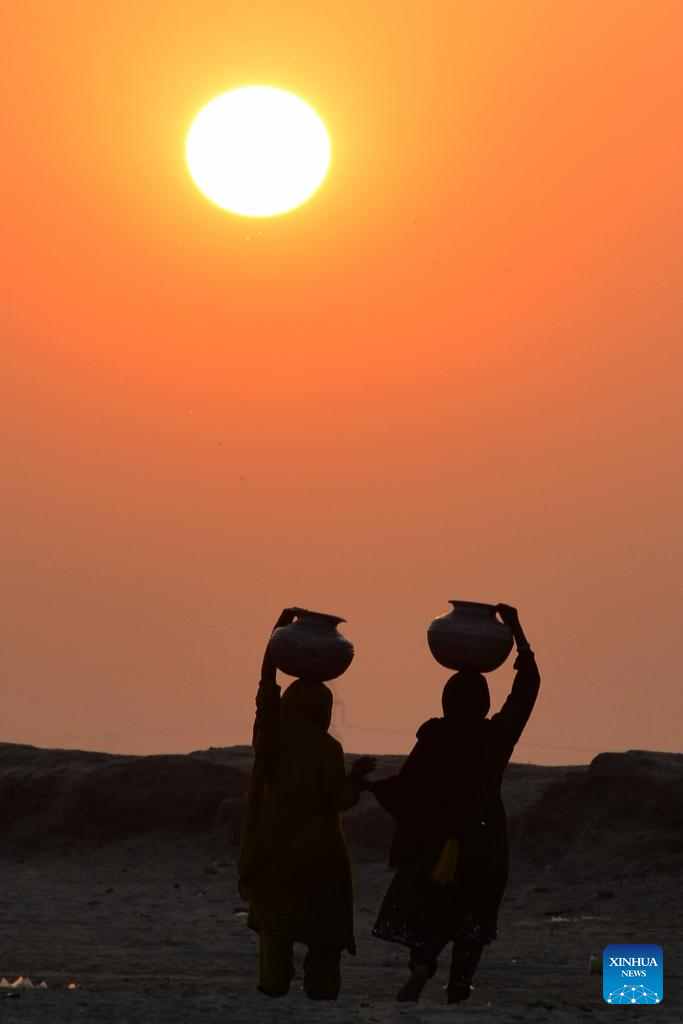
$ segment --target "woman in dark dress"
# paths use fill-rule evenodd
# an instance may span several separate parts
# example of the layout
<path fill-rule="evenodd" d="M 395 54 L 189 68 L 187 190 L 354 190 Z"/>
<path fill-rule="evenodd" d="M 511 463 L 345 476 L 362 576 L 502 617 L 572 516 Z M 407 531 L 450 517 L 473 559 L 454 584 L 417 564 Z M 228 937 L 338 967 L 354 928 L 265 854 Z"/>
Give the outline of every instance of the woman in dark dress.
<path fill-rule="evenodd" d="M 507 879 L 508 853 L 505 813 L 500 792 L 503 773 L 534 706 L 541 678 L 515 608 L 500 604 L 497 611 L 513 633 L 517 648 L 516 675 L 511 691 L 500 711 L 488 719 L 490 700 L 486 677 L 476 672 L 458 672 L 448 680 L 442 695 L 443 718 L 427 720 L 417 732 L 417 743 L 396 777 L 362 783 L 394 817 L 397 826 L 389 862 L 396 870 L 372 933 L 377 937 L 409 946 L 411 975 L 396 997 L 403 1002 L 417 1000 L 426 982 L 436 973 L 438 955 L 450 941 L 453 945 L 446 1002 L 453 1003 L 469 998 L 471 982 L 484 946 L 497 936 L 497 915 Z"/>

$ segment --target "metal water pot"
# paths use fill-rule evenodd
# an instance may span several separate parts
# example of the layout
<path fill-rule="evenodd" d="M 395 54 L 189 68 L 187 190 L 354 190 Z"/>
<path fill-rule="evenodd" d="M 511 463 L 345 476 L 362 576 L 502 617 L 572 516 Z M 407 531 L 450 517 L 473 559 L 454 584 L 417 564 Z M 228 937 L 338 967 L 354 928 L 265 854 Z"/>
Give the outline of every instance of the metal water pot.
<path fill-rule="evenodd" d="M 476 602 L 452 600 L 453 610 L 433 620 L 428 628 L 427 636 L 431 653 L 440 664 L 452 670 L 471 670 L 483 673 L 490 672 L 502 665 L 512 650 L 513 638 L 511 630 L 496 617 L 496 605 Z"/>
<path fill-rule="evenodd" d="M 291 676 L 327 681 L 337 678 L 349 667 L 354 655 L 354 645 L 338 631 L 337 626 L 347 620 L 342 617 L 296 608 L 296 620 L 290 624 L 276 628 L 272 633 L 269 643 L 270 653 L 278 669 Z"/>

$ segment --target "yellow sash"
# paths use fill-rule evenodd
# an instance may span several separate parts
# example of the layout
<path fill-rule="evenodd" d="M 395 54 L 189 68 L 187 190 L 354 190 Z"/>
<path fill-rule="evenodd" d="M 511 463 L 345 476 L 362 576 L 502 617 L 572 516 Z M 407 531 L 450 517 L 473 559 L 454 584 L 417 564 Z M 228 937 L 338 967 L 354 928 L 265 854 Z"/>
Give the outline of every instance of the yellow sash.
<path fill-rule="evenodd" d="M 442 885 L 454 880 L 459 854 L 459 847 L 457 839 L 448 839 L 444 844 L 439 857 L 432 874 L 432 880 Z"/>

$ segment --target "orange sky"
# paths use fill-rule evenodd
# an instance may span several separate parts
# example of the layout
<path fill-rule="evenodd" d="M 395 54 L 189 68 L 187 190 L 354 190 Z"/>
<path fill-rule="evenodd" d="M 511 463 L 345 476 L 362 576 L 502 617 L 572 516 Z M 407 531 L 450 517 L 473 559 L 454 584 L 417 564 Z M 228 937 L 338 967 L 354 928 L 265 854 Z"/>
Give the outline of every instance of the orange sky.
<path fill-rule="evenodd" d="M 2 740 L 136 752 L 179 750 L 248 741 L 262 646 L 281 606 L 294 603 L 345 615 L 358 656 L 339 683 L 336 731 L 350 750 L 406 751 L 419 722 L 437 712 L 445 672 L 429 656 L 424 629 L 455 598 L 516 603 L 545 677 L 541 699 L 515 758 L 547 763 L 582 762 L 604 749 L 681 749 L 680 417 L 683 233 L 681 117 L 683 8 L 677 0 L 574 2 L 305 2 L 65 4 L 28 1 L 4 13 L 4 109 L 1 428 L 2 476 Z M 308 204 L 280 218 L 250 221 L 222 212 L 196 191 L 184 164 L 184 137 L 196 111 L 216 93 L 244 84 L 268 84 L 295 91 L 319 110 L 333 139 L 333 163 L 326 183 Z M 489 677 L 495 706 L 502 701 L 512 677 L 509 665 Z"/>

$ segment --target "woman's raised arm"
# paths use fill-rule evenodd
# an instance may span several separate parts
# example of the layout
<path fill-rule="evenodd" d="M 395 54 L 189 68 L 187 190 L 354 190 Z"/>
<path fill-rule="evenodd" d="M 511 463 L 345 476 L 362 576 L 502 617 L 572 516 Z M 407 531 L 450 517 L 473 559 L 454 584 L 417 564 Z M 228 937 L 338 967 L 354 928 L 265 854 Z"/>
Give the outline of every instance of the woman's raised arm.
<path fill-rule="evenodd" d="M 257 757 L 273 757 L 275 753 L 275 741 L 280 701 L 280 689 L 276 681 L 276 666 L 271 656 L 268 641 L 262 661 L 261 672 L 256 698 L 256 712 L 253 730 L 252 741 Z M 295 610 L 287 607 L 281 613 L 271 631 L 291 623 L 295 617 Z"/>

